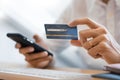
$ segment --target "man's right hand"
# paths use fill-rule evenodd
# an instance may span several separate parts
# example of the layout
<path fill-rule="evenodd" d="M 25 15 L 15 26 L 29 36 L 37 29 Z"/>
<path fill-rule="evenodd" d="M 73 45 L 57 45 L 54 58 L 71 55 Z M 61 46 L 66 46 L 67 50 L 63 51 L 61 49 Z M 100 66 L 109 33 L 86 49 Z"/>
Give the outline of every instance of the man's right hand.
<path fill-rule="evenodd" d="M 88 52 L 88 54 L 94 58 L 100 58 L 104 59 L 107 63 L 112 64 L 116 63 L 120 63 L 120 47 L 111 35 L 104 26 L 99 24 L 92 20 L 88 18 L 84 18 L 80 19 L 77 19 L 70 23 L 69 26 L 73 27 L 71 26 L 82 25 L 88 25 L 89 29 L 83 30 L 82 30 L 79 32 L 80 38 L 79 40 L 71 40 L 71 43 L 76 46 L 80 47 L 80 46 L 85 48 Z"/>
<path fill-rule="evenodd" d="M 42 52 L 34 53 L 34 48 L 30 46 L 26 47 L 22 48 L 24 47 L 21 47 L 21 44 L 17 43 L 16 46 L 17 49 L 19 49 L 19 52 L 23 54 L 25 56 L 25 60 L 34 67 L 40 68 L 44 68 L 50 64 L 53 58 L 51 55 L 50 57 L 46 51 Z M 48 49 L 46 45 L 45 45 L 43 41 L 38 35 L 34 35 L 35 42 L 39 45 L 40 45 L 46 49 Z"/>

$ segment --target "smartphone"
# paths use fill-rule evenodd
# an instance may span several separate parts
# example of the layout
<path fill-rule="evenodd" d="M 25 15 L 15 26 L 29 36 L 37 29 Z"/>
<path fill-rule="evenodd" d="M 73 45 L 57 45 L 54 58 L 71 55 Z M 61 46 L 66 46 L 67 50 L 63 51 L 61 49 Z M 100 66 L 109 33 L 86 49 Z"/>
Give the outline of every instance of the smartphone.
<path fill-rule="evenodd" d="M 31 46 L 34 47 L 35 51 L 34 49 L 34 53 L 42 52 L 43 51 L 47 51 L 49 53 L 47 54 L 53 56 L 53 54 L 47 50 L 37 44 L 30 40 L 26 37 L 21 34 L 17 33 L 7 33 L 7 37 L 8 37 L 16 42 L 21 44 L 22 48 L 23 47 Z"/>

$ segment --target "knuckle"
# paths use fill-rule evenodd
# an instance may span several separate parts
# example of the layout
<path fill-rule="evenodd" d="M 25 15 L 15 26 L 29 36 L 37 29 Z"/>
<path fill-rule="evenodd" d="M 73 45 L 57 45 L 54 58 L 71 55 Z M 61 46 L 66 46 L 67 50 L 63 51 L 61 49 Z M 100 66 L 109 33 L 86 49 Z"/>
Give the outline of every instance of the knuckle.
<path fill-rule="evenodd" d="M 89 17 L 85 17 L 85 20 L 88 21 L 91 19 Z"/>
<path fill-rule="evenodd" d="M 108 46 L 105 41 L 101 41 L 103 42 L 99 43 L 100 48 L 105 50 L 106 48 L 107 50 Z"/>
<path fill-rule="evenodd" d="M 100 36 L 102 40 L 107 40 L 107 36 L 104 34 Z"/>
<path fill-rule="evenodd" d="M 89 24 L 91 23 L 91 19 L 87 17 L 84 19 L 88 22 L 86 23 Z"/>
<path fill-rule="evenodd" d="M 89 48 L 88 47 L 88 43 L 84 43 L 83 46 L 84 48 L 88 50 Z"/>
<path fill-rule="evenodd" d="M 103 27 L 99 27 L 99 29 L 100 29 L 102 33 L 106 34 L 107 32 L 105 28 Z"/>
<path fill-rule="evenodd" d="M 93 48 L 89 50 L 88 51 L 89 55 L 96 59 L 96 53 L 95 53 Z"/>
<path fill-rule="evenodd" d="M 110 50 L 107 48 L 109 48 L 106 42 L 105 41 L 101 41 L 103 42 L 99 43 L 100 53 L 103 54 L 104 54 L 105 51 Z"/>

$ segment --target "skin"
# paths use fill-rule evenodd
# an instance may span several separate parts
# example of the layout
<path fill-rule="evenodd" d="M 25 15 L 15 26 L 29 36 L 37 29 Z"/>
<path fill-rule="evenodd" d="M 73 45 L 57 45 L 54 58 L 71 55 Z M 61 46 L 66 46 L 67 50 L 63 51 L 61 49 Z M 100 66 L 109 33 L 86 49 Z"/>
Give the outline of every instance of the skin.
<path fill-rule="evenodd" d="M 84 19 L 79 19 L 75 20 L 69 24 L 70 27 L 80 25 L 86 25 L 90 28 L 89 29 L 83 30 L 79 32 L 80 38 L 80 40 L 71 40 L 71 44 L 78 47 L 83 47 L 87 50 L 89 55 L 96 59 L 97 58 L 101 58 L 105 60 L 106 62 L 110 64 L 115 63 L 120 63 L 120 54 L 116 51 L 112 45 L 112 43 L 109 39 L 107 35 L 108 33 L 104 26 L 101 25 L 95 22 L 88 18 L 82 18 Z M 32 52 L 34 52 L 34 48 L 30 46 L 26 47 L 23 48 L 18 42 L 15 47 L 20 50 L 18 51 L 23 54 L 25 56 L 25 60 L 34 67 L 39 68 L 44 68 L 48 66 L 49 66 L 49 64 L 53 61 L 53 57 L 52 56 L 48 56 L 48 53 L 46 52 L 40 52 L 36 54 Z M 44 43 L 44 42 L 38 35 L 34 35 L 35 42 L 45 48 L 48 49 L 48 48 Z M 89 40 L 88 39 L 88 38 L 93 38 Z M 29 54 L 32 53 L 34 54 Z"/>
<path fill-rule="evenodd" d="M 105 3 L 108 4 L 109 0 L 101 0 Z"/>
<path fill-rule="evenodd" d="M 48 56 L 48 53 L 46 52 L 32 53 L 34 52 L 34 48 L 30 46 L 26 47 L 22 48 L 24 47 L 20 47 L 22 46 L 18 43 L 17 42 L 16 47 L 18 50 L 19 48 L 19 52 L 23 54 L 25 56 L 25 60 L 34 67 L 39 68 L 44 68 L 48 66 L 51 62 L 53 58 L 52 56 Z M 40 45 L 45 48 L 48 49 L 48 48 L 44 43 L 42 39 L 37 35 L 34 35 L 33 39 L 34 38 L 36 43 L 39 45 Z M 30 54 L 31 53 L 33 54 Z"/>
<path fill-rule="evenodd" d="M 68 25 L 72 27 L 73 26 L 82 25 L 86 25 L 90 28 L 89 29 L 83 30 L 79 32 L 80 38 L 80 40 L 71 40 L 71 44 L 76 46 L 80 47 L 80 46 L 85 48 L 88 52 L 88 54 L 94 58 L 101 58 L 105 60 L 106 62 L 110 64 L 115 63 L 120 63 L 120 55 L 115 49 L 112 45 L 112 43 L 109 39 L 107 35 L 108 35 L 108 33 L 104 26 L 101 25 L 95 22 L 88 18 L 82 18 L 84 19 L 79 19 L 75 20 Z M 93 38 L 89 40 L 88 40 L 89 38 Z"/>

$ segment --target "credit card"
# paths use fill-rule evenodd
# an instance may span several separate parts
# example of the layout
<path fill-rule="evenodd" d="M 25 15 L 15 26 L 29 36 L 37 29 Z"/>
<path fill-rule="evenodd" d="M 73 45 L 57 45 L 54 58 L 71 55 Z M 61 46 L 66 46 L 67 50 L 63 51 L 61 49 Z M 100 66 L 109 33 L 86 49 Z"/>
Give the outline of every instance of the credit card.
<path fill-rule="evenodd" d="M 78 40 L 78 38 L 77 27 L 70 27 L 66 24 L 45 24 L 45 28 L 46 34 L 47 39 L 69 39 Z"/>

